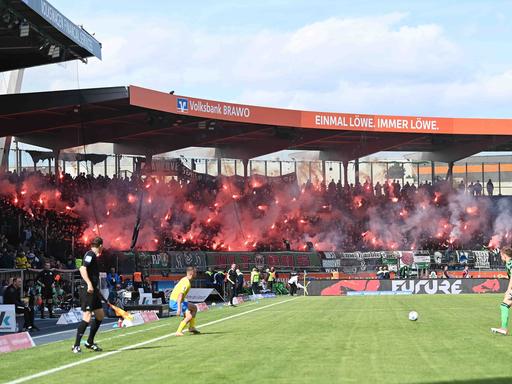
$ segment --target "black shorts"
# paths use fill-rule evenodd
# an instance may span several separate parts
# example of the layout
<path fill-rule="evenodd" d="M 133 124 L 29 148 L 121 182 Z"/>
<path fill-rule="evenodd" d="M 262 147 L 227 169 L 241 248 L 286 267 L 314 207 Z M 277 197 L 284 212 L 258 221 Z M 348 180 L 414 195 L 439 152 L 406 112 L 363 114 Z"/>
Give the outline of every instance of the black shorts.
<path fill-rule="evenodd" d="M 98 289 L 96 287 L 92 293 L 87 293 L 87 287 L 80 287 L 80 298 L 81 310 L 84 312 L 88 311 L 91 312 L 98 309 L 102 309 L 102 302 L 100 294 Z"/>
<path fill-rule="evenodd" d="M 45 300 L 51 300 L 53 297 L 53 290 L 52 288 L 48 289 L 49 288 L 43 288 L 41 292 L 42 299 Z"/>

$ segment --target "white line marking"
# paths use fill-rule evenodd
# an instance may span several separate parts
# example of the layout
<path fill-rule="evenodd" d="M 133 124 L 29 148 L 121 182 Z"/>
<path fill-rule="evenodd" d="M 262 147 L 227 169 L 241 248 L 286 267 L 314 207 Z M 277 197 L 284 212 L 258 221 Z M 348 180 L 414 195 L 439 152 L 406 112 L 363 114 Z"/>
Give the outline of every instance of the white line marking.
<path fill-rule="evenodd" d="M 76 332 L 76 328 L 72 328 L 67 330 L 55 332 L 43 335 L 40 335 L 32 337 L 32 339 L 45 338 L 60 334 L 71 332 L 77 333 Z M 100 329 L 102 330 L 102 334 L 103 333 L 110 331 L 108 330 L 103 331 L 104 328 L 108 328 L 108 326 L 111 326 L 112 327 L 115 322 L 111 322 L 107 323 L 101 324 Z"/>
<path fill-rule="evenodd" d="M 163 324 L 160 324 L 156 326 L 142 329 L 133 332 L 129 332 L 107 338 L 98 340 L 98 343 L 130 335 L 148 331 L 162 327 L 168 325 L 167 323 Z M 105 323 L 100 326 L 101 333 L 100 335 L 110 332 L 115 331 L 120 329 L 118 328 L 113 328 L 114 322 Z M 76 333 L 76 327 L 68 330 L 56 332 L 54 333 L 32 337 L 32 339 L 43 338 L 51 336 L 68 332 Z M 63 340 L 58 340 L 39 345 L 37 346 L 41 347 L 69 340 L 70 339 L 61 339 Z M 244 308 L 252 305 L 257 304 L 254 302 L 250 302 L 246 304 L 244 302 Z M 173 317 L 168 318 L 159 320 L 159 323 L 168 320 L 172 319 Z M 113 327 L 110 329 L 103 330 L 103 328 L 108 328 L 109 325 Z"/>
<path fill-rule="evenodd" d="M 108 357 L 109 356 L 117 354 L 121 352 L 139 347 L 175 336 L 175 334 L 171 333 L 142 342 L 121 348 L 120 349 L 108 352 L 67 364 L 31 375 L 27 376 L 7 382 L 6 384 L 16 384 L 25 382 L 45 376 L 71 368 L 93 361 Z M 271 304 L 233 315 L 210 322 L 209 322 L 197 327 L 197 328 L 201 328 L 239 317 L 258 311 L 295 300 L 301 297 L 296 297 L 291 299 L 286 300 Z"/>

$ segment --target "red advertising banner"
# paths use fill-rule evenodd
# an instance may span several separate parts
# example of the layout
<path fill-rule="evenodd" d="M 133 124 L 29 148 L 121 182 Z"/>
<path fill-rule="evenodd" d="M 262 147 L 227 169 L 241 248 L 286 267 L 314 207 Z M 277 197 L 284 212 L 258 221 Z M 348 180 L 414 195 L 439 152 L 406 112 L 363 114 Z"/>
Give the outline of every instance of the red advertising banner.
<path fill-rule="evenodd" d="M 32 339 L 28 332 L 23 332 L 2 336 L 0 338 L 0 353 L 12 352 L 18 350 L 31 348 L 35 346 L 35 344 Z"/>
<path fill-rule="evenodd" d="M 158 321 L 159 319 L 157 315 L 154 311 L 143 311 L 145 312 L 141 312 L 142 317 L 144 321 L 144 323 L 155 322 L 153 321 Z"/>
<path fill-rule="evenodd" d="M 136 106 L 177 114 L 201 117 L 220 120 L 267 125 L 283 126 L 310 129 L 346 130 L 351 131 L 435 134 L 468 134 L 491 135 L 510 135 L 512 124 L 512 119 L 447 118 L 436 117 L 374 115 L 305 111 L 284 109 L 247 105 L 200 99 L 184 96 L 179 96 L 135 86 L 130 86 L 130 104 Z"/>
<path fill-rule="evenodd" d="M 391 280 L 355 279 L 353 280 L 312 280 L 308 289 L 310 296 L 340 296 L 349 295 L 355 293 L 366 293 L 367 295 L 390 294 L 469 294 L 496 293 L 503 292 L 507 289 L 508 279 L 419 279 Z"/>

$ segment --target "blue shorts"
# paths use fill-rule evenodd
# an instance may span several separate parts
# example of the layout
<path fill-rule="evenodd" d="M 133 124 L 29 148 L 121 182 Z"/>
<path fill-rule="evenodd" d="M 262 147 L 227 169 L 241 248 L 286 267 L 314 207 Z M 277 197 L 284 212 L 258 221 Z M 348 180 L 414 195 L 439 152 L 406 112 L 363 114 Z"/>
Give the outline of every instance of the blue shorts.
<path fill-rule="evenodd" d="M 175 301 L 170 299 L 169 304 L 170 311 L 175 311 L 175 313 L 178 309 L 178 302 Z M 188 303 L 189 302 L 185 301 L 181 303 L 181 315 L 185 317 L 185 313 L 188 309 Z"/>

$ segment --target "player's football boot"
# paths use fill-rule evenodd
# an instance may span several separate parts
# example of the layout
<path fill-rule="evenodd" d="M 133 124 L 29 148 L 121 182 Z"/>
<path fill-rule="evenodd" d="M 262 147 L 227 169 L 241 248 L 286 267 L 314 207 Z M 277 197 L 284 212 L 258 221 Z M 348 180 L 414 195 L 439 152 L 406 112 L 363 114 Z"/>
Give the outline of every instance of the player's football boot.
<path fill-rule="evenodd" d="M 98 345 L 96 343 L 90 344 L 87 342 L 85 342 L 84 345 L 86 348 L 96 352 L 101 352 L 102 350 L 102 348 Z"/>
<path fill-rule="evenodd" d="M 495 334 L 500 334 L 504 336 L 507 336 L 509 333 L 507 329 L 497 328 L 491 328 L 491 332 Z"/>
<path fill-rule="evenodd" d="M 72 351 L 75 354 L 80 354 L 82 352 L 80 346 L 73 346 Z"/>

